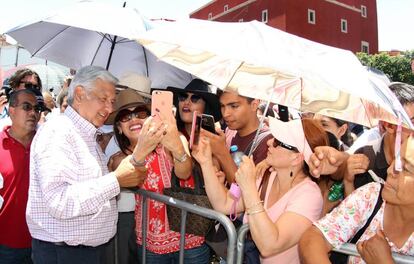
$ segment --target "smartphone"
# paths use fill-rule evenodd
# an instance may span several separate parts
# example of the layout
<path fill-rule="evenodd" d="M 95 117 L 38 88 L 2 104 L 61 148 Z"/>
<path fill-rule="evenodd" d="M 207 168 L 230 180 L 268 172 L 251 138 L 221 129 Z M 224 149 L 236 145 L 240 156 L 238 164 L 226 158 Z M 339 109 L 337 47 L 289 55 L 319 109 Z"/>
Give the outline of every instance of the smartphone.
<path fill-rule="evenodd" d="M 160 120 L 160 115 L 163 116 L 167 116 L 171 114 L 172 114 L 173 104 L 173 93 L 170 91 L 156 90 L 152 92 L 151 103 L 151 114 L 156 120 Z"/>
<path fill-rule="evenodd" d="M 195 143 L 196 145 L 199 139 L 201 123 L 201 117 L 196 110 L 193 113 L 192 125 L 190 137 L 190 143 L 189 141 L 190 149 L 192 149 Z"/>
<path fill-rule="evenodd" d="M 215 127 L 215 121 L 213 116 L 211 115 L 206 114 L 202 114 L 201 117 L 201 128 L 202 128 L 212 133 L 216 134 Z"/>
<path fill-rule="evenodd" d="M 278 113 L 281 121 L 286 122 L 290 121 L 289 120 L 289 116 L 288 107 L 282 105 L 278 105 Z"/>

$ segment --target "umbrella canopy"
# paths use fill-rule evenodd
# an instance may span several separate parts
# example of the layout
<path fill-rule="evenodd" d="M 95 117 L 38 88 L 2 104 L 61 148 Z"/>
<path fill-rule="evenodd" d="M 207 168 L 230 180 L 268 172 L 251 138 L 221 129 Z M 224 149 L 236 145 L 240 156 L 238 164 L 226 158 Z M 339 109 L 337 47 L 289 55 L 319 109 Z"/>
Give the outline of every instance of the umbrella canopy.
<path fill-rule="evenodd" d="M 59 92 L 62 85 L 64 81 L 65 77 L 69 75 L 69 69 L 65 69 L 65 68 L 57 65 L 47 64 L 49 65 L 43 64 L 29 64 L 25 65 L 20 65 L 17 67 L 11 68 L 4 72 L 4 79 L 11 77 L 17 70 L 24 68 L 28 68 L 36 72 L 39 76 L 42 82 L 43 89 L 49 91 L 52 87 L 55 94 Z"/>
<path fill-rule="evenodd" d="M 413 128 L 410 120 L 399 102 L 385 84 L 370 76 L 355 56 L 351 52 L 310 41 L 276 29 L 256 21 L 245 23 L 226 23 L 192 19 L 181 21 L 149 31 L 138 39 L 141 44 L 161 59 L 202 79 L 224 90 L 234 90 L 245 96 L 271 101 L 303 111 L 318 113 L 372 127 L 381 119 L 397 124 L 399 114 L 405 126 Z"/>
<path fill-rule="evenodd" d="M 131 39 L 137 38 L 144 32 L 153 26 L 150 21 L 146 19 L 135 9 L 88 1 L 84 1 L 65 8 L 58 12 L 35 21 L 20 25 L 6 32 L 34 56 L 42 58 L 76 69 L 88 65 L 98 65 L 106 68 L 118 78 L 125 72 L 134 72 L 151 78 L 153 88 L 164 88 L 168 86 L 185 87 L 192 79 L 191 75 L 163 62 L 158 61 L 153 55 L 145 51 L 143 47 Z"/>

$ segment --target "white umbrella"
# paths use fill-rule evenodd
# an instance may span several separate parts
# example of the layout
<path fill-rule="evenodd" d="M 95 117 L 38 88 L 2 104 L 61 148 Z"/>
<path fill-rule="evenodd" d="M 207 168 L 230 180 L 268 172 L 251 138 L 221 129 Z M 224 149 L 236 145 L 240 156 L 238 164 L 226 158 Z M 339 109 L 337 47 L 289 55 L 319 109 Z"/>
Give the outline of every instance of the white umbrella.
<path fill-rule="evenodd" d="M 106 68 L 119 78 L 124 72 L 135 72 L 142 75 L 147 76 L 151 79 L 153 88 L 164 88 L 168 86 L 185 87 L 192 79 L 191 75 L 163 62 L 158 61 L 151 53 L 145 51 L 143 47 L 131 39 L 136 38 L 153 26 L 150 21 L 146 19 L 135 9 L 88 1 L 83 1 L 63 9 L 53 14 L 32 22 L 17 26 L 5 33 L 16 39 L 22 45 L 34 56 L 42 58 L 76 69 L 88 65 L 98 65 Z"/>
<path fill-rule="evenodd" d="M 400 115 L 404 125 L 413 128 L 410 120 L 403 108 L 384 82 L 371 78 L 354 54 L 348 51 L 324 45 L 289 34 L 256 21 L 245 23 L 225 23 L 190 19 L 148 31 L 138 39 L 140 43 L 162 60 L 188 72 L 224 90 L 235 90 L 241 95 L 271 101 L 303 111 L 318 113 L 369 126 L 374 126 L 381 120 L 397 123 Z"/>

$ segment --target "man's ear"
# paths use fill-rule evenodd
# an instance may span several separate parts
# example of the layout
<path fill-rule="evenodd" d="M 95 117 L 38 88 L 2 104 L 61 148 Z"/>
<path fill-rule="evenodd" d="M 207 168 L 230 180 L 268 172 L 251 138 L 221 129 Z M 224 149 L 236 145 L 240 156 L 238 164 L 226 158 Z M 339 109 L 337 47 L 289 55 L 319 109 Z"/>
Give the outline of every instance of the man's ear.
<path fill-rule="evenodd" d="M 348 124 L 344 124 L 340 127 L 339 127 L 338 131 L 340 132 L 338 133 L 340 138 L 345 134 L 348 129 Z"/>
<path fill-rule="evenodd" d="M 86 95 L 84 88 L 81 86 L 76 86 L 74 92 L 74 102 L 80 103 L 84 98 Z"/>
<path fill-rule="evenodd" d="M 251 106 L 253 111 L 254 110 L 256 112 L 260 104 L 260 100 L 256 99 L 255 99 L 251 101 Z"/>
<path fill-rule="evenodd" d="M 397 126 L 393 124 L 386 122 L 384 122 L 384 127 L 386 132 L 391 134 L 395 134 L 397 129 Z"/>

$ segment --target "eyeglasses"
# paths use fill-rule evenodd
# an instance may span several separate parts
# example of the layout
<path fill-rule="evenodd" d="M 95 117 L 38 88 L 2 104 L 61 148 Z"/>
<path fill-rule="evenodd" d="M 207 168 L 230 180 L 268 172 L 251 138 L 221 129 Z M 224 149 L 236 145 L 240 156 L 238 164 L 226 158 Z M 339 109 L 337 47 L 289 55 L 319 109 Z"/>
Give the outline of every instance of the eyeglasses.
<path fill-rule="evenodd" d="M 17 107 L 21 107 L 24 111 L 29 112 L 33 110 L 34 110 L 35 113 L 41 113 L 43 111 L 43 107 L 42 106 L 38 104 L 34 105 L 29 104 L 31 103 L 24 102 L 24 103 L 14 106 Z"/>
<path fill-rule="evenodd" d="M 181 103 L 182 102 L 188 99 L 189 95 L 188 93 L 179 93 L 178 95 L 178 99 Z M 203 98 L 199 95 L 194 94 L 190 96 L 190 99 L 192 103 L 196 103 L 201 99 Z"/>
<path fill-rule="evenodd" d="M 279 141 L 275 138 L 274 137 L 273 146 L 275 148 L 279 146 L 288 150 L 296 152 L 299 152 L 297 148 L 293 146 L 287 144 Z"/>
<path fill-rule="evenodd" d="M 24 84 L 24 87 L 27 89 L 35 89 L 39 90 L 39 86 L 36 84 L 34 84 L 30 82 L 20 82 L 20 84 Z"/>
<path fill-rule="evenodd" d="M 118 115 L 119 115 L 119 121 L 122 122 L 127 122 L 133 119 L 134 118 L 143 119 L 147 119 L 145 118 L 149 117 L 149 113 L 147 109 L 145 107 L 139 106 L 134 109 L 135 110 L 129 111 L 131 110 L 125 109 L 121 110 Z"/>

